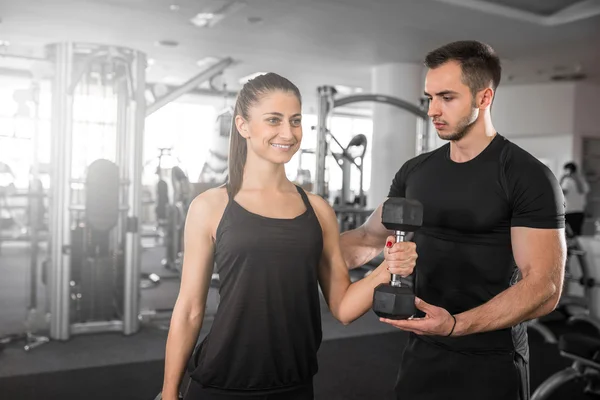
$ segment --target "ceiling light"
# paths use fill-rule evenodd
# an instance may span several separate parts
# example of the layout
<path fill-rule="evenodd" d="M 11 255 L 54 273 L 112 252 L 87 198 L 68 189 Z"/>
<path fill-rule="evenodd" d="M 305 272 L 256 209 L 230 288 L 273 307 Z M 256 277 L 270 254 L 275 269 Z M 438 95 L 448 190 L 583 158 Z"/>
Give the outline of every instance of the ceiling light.
<path fill-rule="evenodd" d="M 0 41 L 0 47 L 6 47 L 10 46 L 10 42 L 9 41 L 1 40 Z"/>
<path fill-rule="evenodd" d="M 258 24 L 262 22 L 264 20 L 260 17 L 248 17 L 247 20 L 248 23 L 251 24 Z"/>
<path fill-rule="evenodd" d="M 587 74 L 579 72 L 574 72 L 576 73 L 572 73 L 558 74 L 550 76 L 550 80 L 555 81 L 578 81 L 583 80 L 587 78 Z"/>
<path fill-rule="evenodd" d="M 266 74 L 266 72 L 257 72 L 240 78 L 238 82 L 243 85 L 244 84 L 250 80 L 255 78 L 258 76 Z"/>
<path fill-rule="evenodd" d="M 215 18 L 215 14 L 213 13 L 198 13 L 195 18 L 200 19 L 207 19 L 207 20 Z"/>
<path fill-rule="evenodd" d="M 228 15 L 230 15 L 238 11 L 246 6 L 246 2 L 241 0 L 233 0 L 235 1 L 230 1 L 225 4 L 217 10 L 207 11 L 199 13 L 190 20 L 191 23 L 198 27 L 204 28 L 207 27 L 212 27 Z"/>
<path fill-rule="evenodd" d="M 164 47 L 177 47 L 179 44 L 179 42 L 172 40 L 160 40 L 155 43 L 156 45 Z"/>
<path fill-rule="evenodd" d="M 189 21 L 193 24 L 198 27 L 208 27 L 213 26 L 224 17 L 224 14 L 204 13 L 199 13 Z"/>
<path fill-rule="evenodd" d="M 349 95 L 357 93 L 362 93 L 363 89 L 359 87 L 352 87 L 344 85 L 335 85 L 334 87 L 339 94 L 344 95 Z"/>
<path fill-rule="evenodd" d="M 172 11 L 178 11 L 180 10 L 180 6 L 176 4 L 171 4 L 173 5 L 170 5 L 169 9 Z"/>

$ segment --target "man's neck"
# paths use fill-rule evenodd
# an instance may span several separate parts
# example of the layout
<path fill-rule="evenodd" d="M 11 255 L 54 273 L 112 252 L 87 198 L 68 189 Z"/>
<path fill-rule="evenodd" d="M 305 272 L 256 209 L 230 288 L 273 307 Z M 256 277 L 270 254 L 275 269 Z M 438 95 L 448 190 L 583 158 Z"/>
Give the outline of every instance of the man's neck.
<path fill-rule="evenodd" d="M 460 163 L 470 161 L 476 157 L 489 145 L 496 135 L 497 133 L 491 121 L 491 118 L 483 118 L 475 123 L 471 128 L 467 135 L 459 140 L 450 142 L 450 158 L 454 161 Z"/>

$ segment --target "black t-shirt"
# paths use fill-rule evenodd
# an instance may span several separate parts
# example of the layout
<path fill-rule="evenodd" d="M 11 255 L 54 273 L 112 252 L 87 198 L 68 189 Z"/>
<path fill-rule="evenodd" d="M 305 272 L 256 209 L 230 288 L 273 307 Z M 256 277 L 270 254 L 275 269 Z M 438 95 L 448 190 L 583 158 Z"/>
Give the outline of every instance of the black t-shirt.
<path fill-rule="evenodd" d="M 510 228 L 516 226 L 547 229 L 564 228 L 564 198 L 557 180 L 546 166 L 527 152 L 497 133 L 487 148 L 469 162 L 458 163 L 451 160 L 449 143 L 431 152 L 420 155 L 406 162 L 394 177 L 388 197 L 402 197 L 420 200 L 423 205 L 423 226 L 415 233 L 414 238 L 419 256 L 415 270 L 415 294 L 430 304 L 444 308 L 454 315 L 484 304 L 516 282 L 518 271 L 512 252 Z M 528 358 L 526 327 L 522 324 L 509 329 L 450 338 L 425 336 L 420 338 L 455 350 L 471 352 L 517 351 Z"/>

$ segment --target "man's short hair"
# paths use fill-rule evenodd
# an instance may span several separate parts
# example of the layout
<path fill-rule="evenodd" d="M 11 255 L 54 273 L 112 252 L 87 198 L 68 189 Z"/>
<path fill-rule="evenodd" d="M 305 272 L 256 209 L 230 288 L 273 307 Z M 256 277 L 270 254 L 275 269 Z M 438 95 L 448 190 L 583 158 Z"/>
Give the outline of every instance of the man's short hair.
<path fill-rule="evenodd" d="M 571 172 L 569 173 L 576 173 L 577 171 L 577 165 L 573 162 L 569 162 L 565 164 L 564 163 L 563 169 L 567 169 Z"/>
<path fill-rule="evenodd" d="M 460 64 L 462 72 L 462 82 L 469 87 L 474 97 L 477 92 L 491 86 L 495 92 L 501 80 L 501 63 L 499 58 L 491 46 L 477 41 L 457 41 L 445 45 L 430 52 L 425 59 L 425 65 L 432 70 L 450 61 L 455 61 Z"/>

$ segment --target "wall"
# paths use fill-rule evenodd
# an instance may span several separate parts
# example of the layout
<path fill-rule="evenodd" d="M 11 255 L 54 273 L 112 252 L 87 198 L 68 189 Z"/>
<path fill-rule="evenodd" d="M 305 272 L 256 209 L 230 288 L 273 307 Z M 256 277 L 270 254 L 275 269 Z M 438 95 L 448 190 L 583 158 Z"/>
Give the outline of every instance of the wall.
<path fill-rule="evenodd" d="M 562 173 L 562 166 L 567 162 L 572 160 L 571 156 L 573 149 L 573 135 L 559 135 L 561 136 L 523 137 L 511 137 L 510 140 L 514 143 L 530 153 L 548 166 L 559 180 Z"/>
<path fill-rule="evenodd" d="M 537 84 L 499 87 L 496 96 L 492 109 L 492 114 L 495 127 L 502 134 L 507 137 L 539 136 L 543 137 L 569 135 L 574 133 L 573 123 L 575 116 L 575 83 L 549 83 L 547 84 Z"/>
<path fill-rule="evenodd" d="M 573 160 L 574 140 L 575 101 L 576 85 L 572 82 L 562 82 L 500 87 L 492 109 L 492 114 L 495 127 L 500 133 L 548 165 L 556 176 L 560 177 L 564 163 Z"/>
<path fill-rule="evenodd" d="M 577 83 L 575 101 L 576 109 L 574 147 L 575 156 L 590 186 L 590 191 L 586 211 L 588 215 L 587 233 L 594 232 L 593 220 L 596 219 L 600 220 L 600 125 L 598 115 L 600 111 L 600 85 L 587 82 Z M 584 141 L 587 142 L 584 149 Z"/>
<path fill-rule="evenodd" d="M 575 95 L 575 112 L 574 129 L 575 133 L 574 144 L 574 156 L 577 161 L 581 162 L 582 150 L 582 139 L 586 137 L 596 138 L 600 138 L 600 121 L 598 117 L 600 110 L 600 85 L 586 82 L 580 82 L 575 85 L 576 90 Z"/>
<path fill-rule="evenodd" d="M 562 170 L 562 165 L 566 162 L 572 160 L 575 142 L 574 137 L 575 130 L 574 123 L 576 116 L 575 104 L 576 84 L 564 83 L 536 84 L 513 86 L 499 86 L 492 109 L 492 116 L 494 125 L 498 132 L 548 165 L 555 175 L 559 176 Z M 446 143 L 438 137 L 433 125 L 430 125 L 430 148 L 434 149 Z"/>

